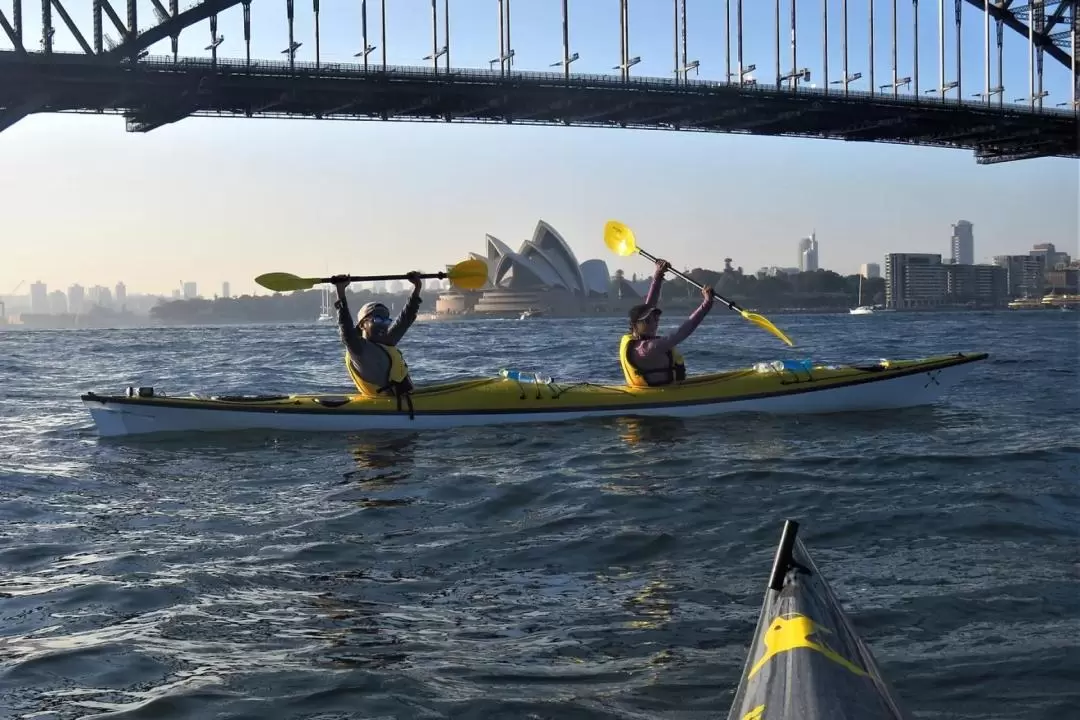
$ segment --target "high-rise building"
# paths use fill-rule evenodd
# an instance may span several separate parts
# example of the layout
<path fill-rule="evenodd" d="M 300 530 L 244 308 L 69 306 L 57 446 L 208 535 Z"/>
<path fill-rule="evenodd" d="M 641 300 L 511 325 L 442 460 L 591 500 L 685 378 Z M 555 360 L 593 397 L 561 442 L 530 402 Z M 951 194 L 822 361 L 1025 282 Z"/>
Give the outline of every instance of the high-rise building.
<path fill-rule="evenodd" d="M 1008 295 L 1013 298 L 1038 298 L 1042 297 L 1045 280 L 1046 269 L 1044 265 L 1046 257 L 1042 255 L 1029 254 L 1031 255 L 1000 255 L 994 257 L 994 265 L 1005 268 L 1007 291 Z"/>
<path fill-rule="evenodd" d="M 860 275 L 867 279 L 873 279 L 881 277 L 880 265 L 877 263 L 864 263 L 860 269 Z"/>
<path fill-rule="evenodd" d="M 109 288 L 102 286 L 96 285 L 88 289 L 87 296 L 91 305 L 96 305 L 106 308 L 112 307 L 112 293 Z"/>
<path fill-rule="evenodd" d="M 116 283 L 114 290 L 115 292 L 115 301 L 118 308 L 123 309 L 126 302 L 126 285 L 121 281 Z"/>
<path fill-rule="evenodd" d="M 945 265 L 947 290 L 949 302 L 959 304 L 971 304 L 984 307 L 998 307 L 1005 306 L 1009 298 L 1008 293 L 1007 270 L 1002 267 L 994 265 L 955 264 Z"/>
<path fill-rule="evenodd" d="M 182 290 L 184 299 L 193 299 L 197 297 L 197 285 L 195 281 L 182 282 Z"/>
<path fill-rule="evenodd" d="M 63 291 L 55 290 L 49 294 L 49 309 L 52 314 L 62 315 L 68 312 L 68 302 L 67 297 Z"/>
<path fill-rule="evenodd" d="M 80 284 L 74 284 L 68 288 L 68 308 L 70 313 L 77 314 L 83 311 L 85 300 L 85 289 Z"/>
<path fill-rule="evenodd" d="M 1056 251 L 1054 243 L 1040 243 L 1034 245 L 1029 254 L 1034 257 L 1041 257 L 1043 260 L 1043 266 L 1046 271 L 1055 270 L 1060 265 L 1064 267 L 1070 263 L 1070 256 L 1066 253 Z"/>
<path fill-rule="evenodd" d="M 973 227 L 972 223 L 966 220 L 961 220 L 952 225 L 953 233 L 951 240 L 951 263 L 970 265 L 974 263 L 974 248 Z"/>
<path fill-rule="evenodd" d="M 30 287 L 31 313 L 38 314 L 45 314 L 49 313 L 49 305 L 47 285 L 39 281 L 32 284 Z"/>
<path fill-rule="evenodd" d="M 812 232 L 811 236 L 803 238 L 799 241 L 799 270 L 803 272 L 809 272 L 817 270 L 819 266 L 818 261 L 818 245 L 816 239 L 816 232 Z"/>
<path fill-rule="evenodd" d="M 885 256 L 885 273 L 886 307 L 893 309 L 906 309 L 930 307 L 943 304 L 946 300 L 947 290 L 947 281 L 945 267 L 941 262 L 941 254 L 911 253 L 890 253 Z"/>
<path fill-rule="evenodd" d="M 230 284 L 228 281 L 224 281 L 222 284 L 221 298 L 227 298 L 231 297 L 230 292 Z"/>

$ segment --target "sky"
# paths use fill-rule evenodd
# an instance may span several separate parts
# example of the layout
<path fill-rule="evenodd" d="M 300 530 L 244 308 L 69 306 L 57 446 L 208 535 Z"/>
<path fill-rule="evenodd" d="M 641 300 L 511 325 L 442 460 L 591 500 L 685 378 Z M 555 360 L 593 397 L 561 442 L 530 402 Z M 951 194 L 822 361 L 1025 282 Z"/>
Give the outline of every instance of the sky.
<path fill-rule="evenodd" d="M 603 258 L 612 272 L 648 273 L 648 260 L 612 256 L 601 242 L 604 221 L 618 218 L 634 229 L 640 246 L 680 267 L 722 268 L 725 256 L 749 272 L 768 265 L 796 266 L 798 238 L 817 232 L 820 266 L 848 274 L 890 252 L 948 252 L 951 224 L 962 218 L 974 223 L 976 262 L 1048 241 L 1077 256 L 1080 162 L 1053 158 L 980 166 L 970 152 L 823 140 L 630 130 L 429 123 L 192 118 L 143 134 L 126 133 L 121 116 L 33 115 L 0 134 L 0 190 L 5 214 L 0 239 L 0 295 L 39 280 L 53 289 L 125 282 L 129 293 L 169 293 L 183 281 L 195 281 L 207 296 L 229 281 L 234 294 L 258 291 L 254 276 L 275 270 L 303 275 L 435 272 L 482 249 L 488 232 L 516 248 L 543 218 L 564 236 L 580 260 Z M 570 40 L 575 72 L 610 73 L 619 60 L 618 0 L 570 0 Z M 511 9 L 515 70 L 545 70 L 562 57 L 560 1 L 518 0 Z M 630 41 L 634 75 L 672 76 L 672 2 L 630 0 Z M 483 67 L 498 54 L 497 0 L 451 0 L 451 61 L 455 67 Z M 426 0 L 389 0 L 387 63 L 422 66 L 431 50 L 431 4 Z M 688 0 L 688 57 L 701 61 L 701 78 L 722 79 L 725 71 L 724 3 Z M 322 60 L 351 63 L 361 46 L 359 0 L 321 3 Z M 763 83 L 774 76 L 774 5 L 746 0 L 744 4 L 744 60 Z M 254 0 L 252 57 L 280 60 L 288 39 L 283 1 Z M 964 3 L 962 91 L 966 99 L 983 89 L 983 25 L 980 11 Z M 821 2 L 798 3 L 799 63 L 821 82 Z M 937 2 L 920 5 L 920 90 L 938 85 Z M 865 75 L 850 88 L 867 90 L 867 8 L 849 4 L 849 71 Z M 1006 29 L 1006 103 L 1027 94 L 1026 38 Z M 891 3 L 875 2 L 875 85 L 891 80 Z M 219 16 L 220 57 L 244 58 L 242 14 L 239 6 Z M 297 61 L 314 61 L 312 4 L 297 0 Z M 911 2 L 899 6 L 898 75 L 911 75 Z M 1046 59 L 1047 107 L 1069 100 L 1068 70 Z M 830 80 L 842 73 L 840 2 L 830 2 Z M 210 28 L 204 22 L 181 35 L 180 55 L 205 57 Z M 952 3 L 946 3 L 946 81 L 955 78 Z M 789 7 L 781 4 L 782 68 L 790 66 Z M 379 1 L 368 0 L 369 44 L 379 44 Z M 82 31 L 90 36 L 89 3 L 67 3 Z M 23 13 L 30 46 L 40 37 L 39 13 Z M 79 47 L 63 27 L 56 31 L 55 49 L 75 51 Z M 153 22 L 152 4 L 140 1 L 142 24 Z M 167 40 L 150 49 L 152 54 L 170 54 Z M 443 1 L 438 1 L 440 46 Z M 380 63 L 381 47 L 368 60 Z"/>

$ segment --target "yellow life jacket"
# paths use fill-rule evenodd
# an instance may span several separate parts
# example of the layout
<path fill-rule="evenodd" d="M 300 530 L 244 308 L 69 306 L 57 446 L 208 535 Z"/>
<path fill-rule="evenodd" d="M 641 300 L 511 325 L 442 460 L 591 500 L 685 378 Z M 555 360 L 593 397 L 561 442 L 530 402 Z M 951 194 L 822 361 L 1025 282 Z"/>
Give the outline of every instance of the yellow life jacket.
<path fill-rule="evenodd" d="M 411 418 L 412 414 L 412 403 L 410 394 L 413 389 L 408 367 L 401 352 L 396 346 L 386 345 L 379 343 L 371 343 L 386 353 L 390 361 L 390 370 L 387 383 L 381 386 L 377 385 L 362 378 L 351 361 L 350 356 L 347 349 L 344 358 L 348 373 L 361 394 L 368 397 L 374 397 L 389 393 L 397 398 L 399 411 L 404 396 L 408 404 Z"/>
<path fill-rule="evenodd" d="M 641 340 L 630 333 L 623 335 L 620 342 L 619 357 L 627 384 L 633 387 L 643 387 L 668 385 L 685 380 L 686 372 L 684 359 L 682 355 L 677 349 L 673 348 L 666 353 L 668 361 L 667 367 L 643 372 L 632 364 L 629 357 L 630 343 Z"/>

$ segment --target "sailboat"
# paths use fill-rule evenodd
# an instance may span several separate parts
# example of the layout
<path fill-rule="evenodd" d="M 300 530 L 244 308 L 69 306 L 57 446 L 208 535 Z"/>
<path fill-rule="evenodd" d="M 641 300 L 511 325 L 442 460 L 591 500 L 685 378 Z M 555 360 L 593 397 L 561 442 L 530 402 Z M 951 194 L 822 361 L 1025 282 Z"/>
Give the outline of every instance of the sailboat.
<path fill-rule="evenodd" d="M 322 287 L 322 303 L 320 309 L 320 313 L 316 321 L 318 323 L 330 323 L 336 321 L 331 301 L 331 292 L 329 286 Z"/>
<path fill-rule="evenodd" d="M 849 313 L 854 315 L 873 314 L 875 309 L 871 306 L 862 304 L 862 293 L 863 275 L 860 273 L 859 278 L 858 300 L 859 304 L 857 307 L 849 309 Z"/>

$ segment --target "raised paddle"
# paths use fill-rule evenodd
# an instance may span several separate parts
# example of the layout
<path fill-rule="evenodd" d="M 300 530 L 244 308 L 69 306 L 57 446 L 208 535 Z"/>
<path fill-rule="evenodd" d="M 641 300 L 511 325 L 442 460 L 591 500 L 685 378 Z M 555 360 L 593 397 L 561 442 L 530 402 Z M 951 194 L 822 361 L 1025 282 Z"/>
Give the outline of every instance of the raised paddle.
<path fill-rule="evenodd" d="M 618 255 L 625 257 L 637 253 L 656 263 L 657 258 L 637 246 L 633 231 L 627 226 L 621 222 L 612 220 L 605 223 L 604 236 L 604 241 L 608 248 Z M 767 319 L 760 315 L 746 311 L 735 303 L 720 296 L 713 291 L 713 296 L 730 309 L 740 314 L 743 318 L 769 332 L 790 346 L 794 343 Z M 703 289 L 703 286 L 678 270 L 671 268 L 671 272 L 698 289 Z"/>
<path fill-rule="evenodd" d="M 418 274 L 421 279 L 448 279 L 455 287 L 465 290 L 479 290 L 488 282 L 488 268 L 486 263 L 479 259 L 470 259 L 458 263 L 444 272 Z M 272 291 L 281 292 L 310 289 L 317 284 L 336 282 L 337 278 L 319 278 L 301 277 L 288 273 L 267 273 L 254 278 L 258 284 Z M 409 275 L 393 275 L 363 276 L 344 276 L 340 279 L 356 282 L 391 280 L 407 280 Z"/>

